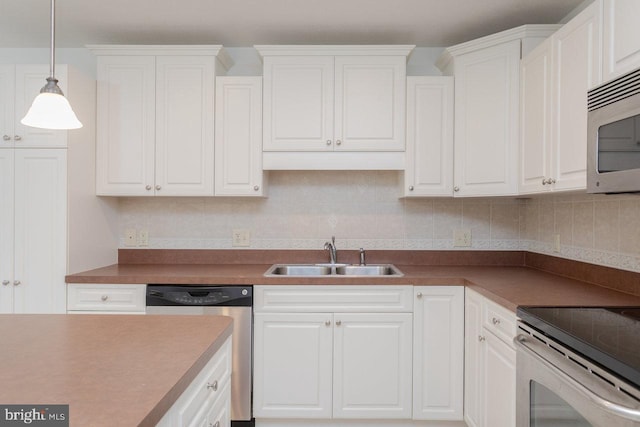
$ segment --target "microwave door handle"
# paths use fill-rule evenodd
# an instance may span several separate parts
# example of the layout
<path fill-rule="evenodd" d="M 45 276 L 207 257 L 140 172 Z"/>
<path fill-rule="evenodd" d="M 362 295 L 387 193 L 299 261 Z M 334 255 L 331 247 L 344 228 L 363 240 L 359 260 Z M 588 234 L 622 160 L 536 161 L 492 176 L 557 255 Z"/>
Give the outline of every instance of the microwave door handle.
<path fill-rule="evenodd" d="M 542 363 L 573 389 L 581 394 L 594 404 L 606 411 L 619 417 L 637 422 L 640 422 L 640 410 L 617 404 L 601 397 L 541 357 L 535 352 L 523 344 L 528 340 L 528 337 L 520 333 L 512 340 L 518 349 L 523 351 L 533 357 L 538 361 Z"/>

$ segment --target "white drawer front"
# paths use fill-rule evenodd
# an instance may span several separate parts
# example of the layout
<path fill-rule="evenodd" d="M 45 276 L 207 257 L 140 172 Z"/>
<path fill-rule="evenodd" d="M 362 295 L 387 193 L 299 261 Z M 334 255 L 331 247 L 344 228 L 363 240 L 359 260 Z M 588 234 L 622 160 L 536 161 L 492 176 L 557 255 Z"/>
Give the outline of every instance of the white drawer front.
<path fill-rule="evenodd" d="M 177 419 L 174 426 L 189 426 L 202 415 L 202 407 L 210 407 L 227 392 L 230 386 L 231 366 L 231 338 L 229 338 L 212 359 L 207 364 L 181 396 L 175 406 Z"/>
<path fill-rule="evenodd" d="M 260 312 L 398 312 L 413 312 L 413 303 L 412 286 L 334 286 L 315 285 L 311 286 L 254 286 L 254 312 Z"/>
<path fill-rule="evenodd" d="M 497 304 L 485 299 L 483 319 L 484 328 L 493 333 L 499 338 L 511 346 L 513 346 L 512 341 L 516 334 L 517 329 L 516 322 L 516 314 Z"/>
<path fill-rule="evenodd" d="M 144 312 L 145 308 L 146 285 L 138 284 L 125 285 L 115 284 L 68 284 L 67 303 L 67 311 L 79 311 Z"/>

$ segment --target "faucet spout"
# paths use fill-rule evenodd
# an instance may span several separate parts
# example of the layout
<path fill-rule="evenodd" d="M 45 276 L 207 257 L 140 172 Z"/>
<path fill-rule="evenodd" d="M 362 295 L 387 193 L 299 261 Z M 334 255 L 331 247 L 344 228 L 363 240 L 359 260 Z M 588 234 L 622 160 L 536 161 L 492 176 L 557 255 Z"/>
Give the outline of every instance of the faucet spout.
<path fill-rule="evenodd" d="M 336 264 L 337 262 L 337 249 L 335 245 L 335 236 L 332 236 L 331 241 L 332 242 L 325 242 L 324 247 L 324 249 L 329 251 L 330 259 L 330 263 L 332 264 Z"/>

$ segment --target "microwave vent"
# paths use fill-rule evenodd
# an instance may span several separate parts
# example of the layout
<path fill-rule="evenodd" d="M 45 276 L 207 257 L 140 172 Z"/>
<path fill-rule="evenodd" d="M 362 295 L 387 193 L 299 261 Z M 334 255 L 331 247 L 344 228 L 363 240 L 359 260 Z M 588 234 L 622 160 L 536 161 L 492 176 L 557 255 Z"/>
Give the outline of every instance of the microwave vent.
<path fill-rule="evenodd" d="M 588 111 L 593 111 L 626 98 L 633 96 L 640 93 L 640 69 L 637 69 L 616 79 L 588 91 Z"/>

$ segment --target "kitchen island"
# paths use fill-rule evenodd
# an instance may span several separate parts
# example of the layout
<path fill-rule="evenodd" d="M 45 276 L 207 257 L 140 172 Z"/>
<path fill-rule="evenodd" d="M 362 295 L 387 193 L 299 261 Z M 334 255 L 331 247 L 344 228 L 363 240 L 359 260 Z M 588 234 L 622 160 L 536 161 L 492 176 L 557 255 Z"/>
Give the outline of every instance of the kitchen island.
<path fill-rule="evenodd" d="M 220 316 L 54 315 L 15 315 L 0 315 L 0 383 L 0 404 L 40 405 L 69 404 L 70 426 L 155 426 L 231 335 L 232 319 Z"/>

